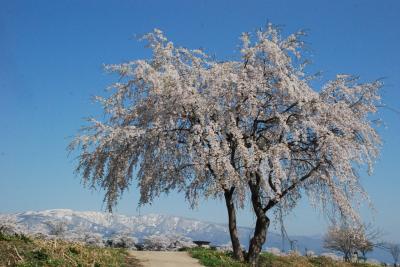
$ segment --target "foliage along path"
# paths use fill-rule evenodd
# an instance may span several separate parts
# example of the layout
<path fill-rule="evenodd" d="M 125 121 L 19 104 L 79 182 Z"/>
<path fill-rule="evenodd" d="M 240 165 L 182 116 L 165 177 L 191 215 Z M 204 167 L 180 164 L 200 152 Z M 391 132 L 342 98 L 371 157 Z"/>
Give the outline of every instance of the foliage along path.
<path fill-rule="evenodd" d="M 131 251 L 130 254 L 140 261 L 144 267 L 199 267 L 201 266 L 197 259 L 192 258 L 187 252 L 181 252 L 159 251 Z"/>

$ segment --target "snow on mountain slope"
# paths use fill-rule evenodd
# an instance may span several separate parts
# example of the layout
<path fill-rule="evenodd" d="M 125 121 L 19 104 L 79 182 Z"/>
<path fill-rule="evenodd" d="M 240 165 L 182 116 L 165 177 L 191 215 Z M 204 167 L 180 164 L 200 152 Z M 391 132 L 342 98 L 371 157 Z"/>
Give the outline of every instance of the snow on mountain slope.
<path fill-rule="evenodd" d="M 0 214 L 0 221 L 8 220 L 14 222 L 18 227 L 23 232 L 48 234 L 50 229 L 46 222 L 65 222 L 67 226 L 67 232 L 75 231 L 76 232 L 88 232 L 100 234 L 106 236 L 116 233 L 128 233 L 133 236 L 141 238 L 142 237 L 155 234 L 177 234 L 191 237 L 202 236 L 211 236 L 217 234 L 227 235 L 227 228 L 223 225 L 203 222 L 179 217 L 155 214 L 151 214 L 138 216 L 129 216 L 99 212 L 82 212 L 65 209 L 55 209 L 57 210 L 34 211 L 12 214 Z"/>
<path fill-rule="evenodd" d="M 27 233 L 41 233 L 47 235 L 51 231 L 48 222 L 63 222 L 67 225 L 67 230 L 64 235 L 67 238 L 74 239 L 78 239 L 87 233 L 99 235 L 103 238 L 106 238 L 116 234 L 122 234 L 134 237 L 140 240 L 151 235 L 173 235 L 189 237 L 193 240 L 206 240 L 215 245 L 224 245 L 230 243 L 230 239 L 227 225 L 221 224 L 206 222 L 174 216 L 155 214 L 151 214 L 134 216 L 130 216 L 100 212 L 87 211 L 83 212 L 66 209 L 53 209 L 55 210 L 35 211 L 30 211 L 21 213 L 9 214 L 0 214 L 0 223 L 6 221 L 15 225 L 18 230 Z M 323 249 L 321 237 L 295 236 L 297 248 L 302 254 L 306 250 L 312 250 L 319 254 L 327 251 Z M 269 231 L 266 245 L 264 247 L 274 247 L 281 248 L 282 242 L 280 235 Z M 242 245 L 247 247 L 252 233 L 252 229 L 247 227 L 239 227 L 238 230 Z M 387 258 L 385 254 L 379 253 L 373 256 L 382 260 Z M 288 250 L 288 242 L 286 241 L 285 250 Z"/>
<path fill-rule="evenodd" d="M 151 214 L 136 216 L 130 216 L 91 211 L 83 212 L 66 209 L 54 209 L 56 210 L 34 211 L 12 214 L 0 214 L 0 221 L 12 221 L 17 226 L 18 230 L 27 233 L 41 233 L 46 235 L 50 233 L 50 228 L 47 222 L 66 222 L 67 230 L 64 236 L 71 239 L 77 239 L 86 233 L 96 234 L 106 238 L 116 234 L 122 233 L 139 239 L 140 240 L 147 236 L 154 235 L 178 235 L 188 237 L 194 240 L 206 240 L 215 245 L 224 245 L 230 243 L 230 239 L 227 226 L 222 224 L 212 223 L 172 216 L 156 214 Z M 307 244 L 298 241 L 299 249 L 304 250 L 306 247 L 317 252 L 321 252 L 321 240 L 306 238 Z M 239 235 L 243 245 L 247 247 L 252 233 L 252 229 L 247 227 L 238 227 Z M 281 247 L 281 239 L 279 235 L 274 233 L 269 233 L 266 246 L 273 247 Z"/>

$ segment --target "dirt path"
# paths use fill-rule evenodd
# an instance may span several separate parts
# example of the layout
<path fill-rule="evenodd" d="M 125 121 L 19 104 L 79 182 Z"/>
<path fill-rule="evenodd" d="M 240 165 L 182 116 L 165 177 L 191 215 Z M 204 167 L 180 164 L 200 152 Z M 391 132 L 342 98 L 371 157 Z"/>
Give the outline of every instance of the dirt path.
<path fill-rule="evenodd" d="M 131 251 L 130 254 L 140 261 L 144 267 L 200 267 L 203 266 L 199 264 L 197 259 L 190 257 L 187 252 L 153 251 Z"/>

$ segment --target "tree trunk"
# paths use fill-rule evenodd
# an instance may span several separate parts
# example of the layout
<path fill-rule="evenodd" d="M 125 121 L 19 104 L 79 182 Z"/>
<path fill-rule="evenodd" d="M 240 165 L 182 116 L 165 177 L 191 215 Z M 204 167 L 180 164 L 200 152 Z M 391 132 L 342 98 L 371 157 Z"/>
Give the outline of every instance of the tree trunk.
<path fill-rule="evenodd" d="M 264 215 L 263 217 L 257 218 L 255 230 L 254 234 L 250 242 L 248 254 L 248 261 L 251 265 L 252 266 L 257 266 L 259 255 L 262 249 L 262 247 L 266 240 L 267 232 L 270 222 L 270 221 L 268 217 Z"/>
<path fill-rule="evenodd" d="M 344 255 L 344 261 L 346 262 L 350 262 L 350 258 L 349 254 L 351 254 L 346 252 Z"/>
<path fill-rule="evenodd" d="M 244 260 L 243 252 L 241 247 L 238 235 L 236 220 L 236 213 L 234 204 L 233 199 L 233 193 L 234 189 L 232 186 L 231 190 L 225 190 L 224 194 L 225 196 L 226 204 L 228 213 L 229 225 L 229 229 L 232 245 L 234 258 L 237 260 L 242 261 Z"/>
<path fill-rule="evenodd" d="M 257 181 L 255 184 L 251 181 L 249 181 L 249 186 L 251 193 L 251 199 L 253 207 L 255 213 L 257 218 L 256 223 L 254 234 L 250 241 L 248 254 L 247 259 L 251 266 L 257 266 L 259 255 L 262 249 L 262 247 L 266 240 L 267 232 L 270 222 L 269 218 L 266 215 L 267 209 L 263 209 L 263 206 L 261 200 L 260 192 L 259 177 L 257 177 Z"/>

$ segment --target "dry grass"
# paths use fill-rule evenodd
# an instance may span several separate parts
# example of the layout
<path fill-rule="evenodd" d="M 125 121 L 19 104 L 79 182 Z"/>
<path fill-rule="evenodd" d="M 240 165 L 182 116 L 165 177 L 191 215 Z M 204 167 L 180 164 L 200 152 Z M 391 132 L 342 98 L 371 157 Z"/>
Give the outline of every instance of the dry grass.
<path fill-rule="evenodd" d="M 103 266 L 133 266 L 131 267 L 141 266 L 137 260 L 128 254 L 125 249 L 101 248 L 88 246 L 78 243 L 59 240 L 49 240 L 30 238 L 22 235 L 10 236 L 0 235 L 0 266 L 48 266 L 94 266 L 98 267 Z"/>

